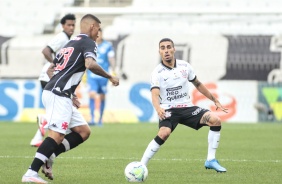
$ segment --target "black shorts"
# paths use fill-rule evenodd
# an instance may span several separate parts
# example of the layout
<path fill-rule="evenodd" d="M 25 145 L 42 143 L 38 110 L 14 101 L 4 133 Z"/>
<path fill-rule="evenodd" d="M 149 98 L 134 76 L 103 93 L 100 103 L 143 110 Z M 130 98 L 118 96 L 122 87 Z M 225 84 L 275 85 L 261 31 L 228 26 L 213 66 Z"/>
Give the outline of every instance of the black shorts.
<path fill-rule="evenodd" d="M 177 108 L 167 109 L 166 112 L 166 114 L 170 114 L 171 116 L 163 120 L 160 120 L 159 124 L 159 128 L 162 127 L 167 127 L 171 129 L 172 132 L 175 129 L 178 124 L 178 123 L 189 127 L 194 129 L 197 130 L 204 126 L 208 126 L 205 124 L 200 124 L 200 121 L 202 117 L 205 113 L 209 111 L 209 110 L 196 106 L 191 106 L 193 107 Z"/>

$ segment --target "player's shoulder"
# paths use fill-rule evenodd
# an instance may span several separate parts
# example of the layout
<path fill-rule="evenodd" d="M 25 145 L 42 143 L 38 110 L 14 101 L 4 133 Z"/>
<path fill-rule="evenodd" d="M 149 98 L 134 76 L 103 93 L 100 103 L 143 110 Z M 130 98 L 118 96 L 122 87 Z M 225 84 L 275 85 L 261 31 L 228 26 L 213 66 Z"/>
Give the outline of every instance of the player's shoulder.
<path fill-rule="evenodd" d="M 179 59 L 176 59 L 176 64 L 179 65 L 189 64 L 187 61 Z"/>
<path fill-rule="evenodd" d="M 102 46 L 102 47 L 109 48 L 111 48 L 112 47 L 112 43 L 108 41 L 104 40 L 103 39 Z"/>
<path fill-rule="evenodd" d="M 68 41 L 69 41 L 69 39 L 65 33 L 63 32 L 61 32 L 57 34 L 49 41 L 48 45 L 52 45 L 57 44 L 64 43 Z"/>
<path fill-rule="evenodd" d="M 59 40 L 65 41 L 70 39 L 69 38 L 65 32 L 61 32 L 57 34 L 56 34 L 54 38 L 54 39 Z"/>
<path fill-rule="evenodd" d="M 166 70 L 166 67 L 161 63 L 159 63 L 154 69 L 152 73 L 155 74 L 159 74 Z"/>
<path fill-rule="evenodd" d="M 90 46 L 95 45 L 96 47 L 96 43 L 90 38 L 86 35 L 82 34 L 80 34 L 76 36 L 71 39 L 71 41 L 79 42 L 83 42 L 83 44 L 92 45 Z"/>
<path fill-rule="evenodd" d="M 103 44 L 112 45 L 112 43 L 110 41 L 106 40 L 103 39 L 102 42 Z"/>
<path fill-rule="evenodd" d="M 176 65 L 182 67 L 191 67 L 191 66 L 188 62 L 184 60 L 176 59 Z"/>

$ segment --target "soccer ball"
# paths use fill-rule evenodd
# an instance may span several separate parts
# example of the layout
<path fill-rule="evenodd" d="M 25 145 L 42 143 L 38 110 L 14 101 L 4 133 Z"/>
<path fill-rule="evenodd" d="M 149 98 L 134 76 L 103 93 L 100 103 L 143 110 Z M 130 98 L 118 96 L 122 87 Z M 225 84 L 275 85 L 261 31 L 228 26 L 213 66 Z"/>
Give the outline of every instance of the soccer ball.
<path fill-rule="evenodd" d="M 138 161 L 134 161 L 134 162 L 129 163 L 126 167 L 124 172 L 126 180 L 130 182 L 142 182 L 146 180 L 148 175 L 148 170 L 146 166 L 142 163 Z"/>

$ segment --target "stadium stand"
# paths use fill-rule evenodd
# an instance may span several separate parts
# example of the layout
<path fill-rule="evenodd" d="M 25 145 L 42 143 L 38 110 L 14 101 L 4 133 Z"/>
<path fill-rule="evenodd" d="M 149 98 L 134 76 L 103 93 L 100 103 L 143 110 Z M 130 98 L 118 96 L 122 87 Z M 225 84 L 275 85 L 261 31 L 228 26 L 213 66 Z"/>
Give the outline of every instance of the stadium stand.
<path fill-rule="evenodd" d="M 271 52 L 270 49 L 271 36 L 252 36 L 246 35 L 248 36 L 226 36 L 229 42 L 227 64 L 227 74 L 221 79 L 232 80 L 257 80 L 266 81 L 269 73 L 272 70 L 280 67 L 281 53 L 279 52 Z"/>
<path fill-rule="evenodd" d="M 45 32 L 53 32 L 57 21 L 63 14 L 71 12 L 76 14 L 78 20 L 84 14 L 93 12 L 102 20 L 105 38 L 113 41 L 115 48 L 124 48 L 120 43 L 126 43 L 125 39 L 131 34 L 151 34 L 156 35 L 160 33 L 185 35 L 206 36 L 211 35 L 225 38 L 228 46 L 225 66 L 222 62 L 217 64 L 220 68 L 224 67 L 225 71 L 215 71 L 215 73 L 224 73 L 217 79 L 223 79 L 230 80 L 234 79 L 251 80 L 266 80 L 269 73 L 274 69 L 280 68 L 281 64 L 281 51 L 280 47 L 275 50 L 271 49 L 273 37 L 282 33 L 282 12 L 281 8 L 282 2 L 275 0 L 207 0 L 95 0 L 65 0 L 61 1 L 51 0 L 34 1 L 32 0 L 20 1 L 0 0 L 0 16 L 6 18 L 1 20 L 1 26 L 0 35 L 7 39 L 11 38 L 10 41 L 15 43 L 17 39 L 23 40 L 13 36 L 18 35 L 39 35 L 36 37 L 28 37 L 32 43 L 34 39 L 39 39 L 40 35 L 46 38 Z M 0 59 L 0 77 L 3 77 L 3 64 L 10 64 L 3 60 L 3 55 L 9 47 L 8 54 L 13 49 L 20 49 L 18 44 L 14 44 L 15 48 L 11 46 L 6 47 L 4 43 L 1 50 L 2 65 Z M 23 73 L 22 76 L 34 77 L 35 73 L 30 72 L 28 73 Z M 11 77 L 11 73 L 7 72 L 4 77 Z M 118 52 L 126 56 L 124 49 Z M 41 45 L 46 43 L 41 39 Z M 19 10 L 23 6 L 28 8 Z M 9 60 L 9 62 L 19 62 L 13 60 Z M 201 63 L 199 67 L 204 65 L 206 63 Z M 16 12 L 12 15 L 8 12 Z M 38 40 L 33 42 L 39 44 Z M 225 44 L 225 41 L 220 42 Z"/>
<path fill-rule="evenodd" d="M 73 0 L 59 0 L 61 1 L 53 0 L 42 0 L 38 1 L 30 0 L 23 0 L 25 1 L 16 0 L 12 1 L 8 0 L 0 0 L 0 12 L 1 12 L 0 16 L 2 21 L 1 24 L 0 35 L 5 36 L 28 35 L 36 35 L 43 34 L 45 29 L 52 25 L 56 19 L 60 12 L 60 9 L 66 6 L 69 6 L 73 4 Z"/>
<path fill-rule="evenodd" d="M 42 66 L 43 60 L 41 50 L 46 43 L 49 36 L 43 34 L 50 31 L 53 33 L 55 22 L 59 14 L 62 7 L 73 5 L 74 0 L 42 0 L 38 1 L 30 0 L 16 0 L 12 1 L 8 0 L 0 0 L 0 15 L 1 19 L 0 26 L 1 24 L 0 34 L 3 38 L 0 41 L 0 78 L 35 78 L 39 75 L 39 71 Z"/>
<path fill-rule="evenodd" d="M 41 53 L 42 48 L 47 44 L 48 40 L 57 32 L 61 30 L 61 28 L 58 22 L 60 20 L 62 9 L 67 7 L 74 6 L 124 6 L 131 3 L 131 0 L 87 0 L 83 1 L 77 0 L 40 0 L 36 1 L 32 0 L 16 0 L 12 1 L 8 0 L 0 0 L 0 23 L 1 27 L 0 32 L 0 79 L 19 78 L 37 78 L 41 69 L 44 59 Z M 78 14 L 76 19 L 80 20 L 80 14 Z M 113 18 L 111 16 L 109 23 Z"/>

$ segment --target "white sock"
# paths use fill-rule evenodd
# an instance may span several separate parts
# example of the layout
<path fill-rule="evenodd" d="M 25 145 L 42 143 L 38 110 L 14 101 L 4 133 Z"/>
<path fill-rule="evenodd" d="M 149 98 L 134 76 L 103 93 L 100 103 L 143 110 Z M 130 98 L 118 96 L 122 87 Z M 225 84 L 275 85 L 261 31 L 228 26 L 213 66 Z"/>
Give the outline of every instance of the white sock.
<path fill-rule="evenodd" d="M 146 149 L 141 160 L 142 163 L 146 165 L 147 165 L 150 159 L 156 154 L 160 147 L 160 145 L 153 139 L 149 144 Z"/>
<path fill-rule="evenodd" d="M 24 174 L 27 176 L 33 176 L 39 174 L 37 172 L 32 170 L 33 169 L 28 169 L 26 173 Z"/>
<path fill-rule="evenodd" d="M 218 148 L 220 137 L 220 131 L 213 131 L 209 130 L 208 137 L 208 151 L 207 160 L 210 160 L 215 159 L 216 149 Z"/>
<path fill-rule="evenodd" d="M 35 140 L 43 140 L 43 137 L 39 129 L 38 129 L 36 133 L 33 138 Z"/>
<path fill-rule="evenodd" d="M 49 158 L 50 161 L 51 159 L 52 163 L 56 157 L 57 156 L 53 153 Z"/>

